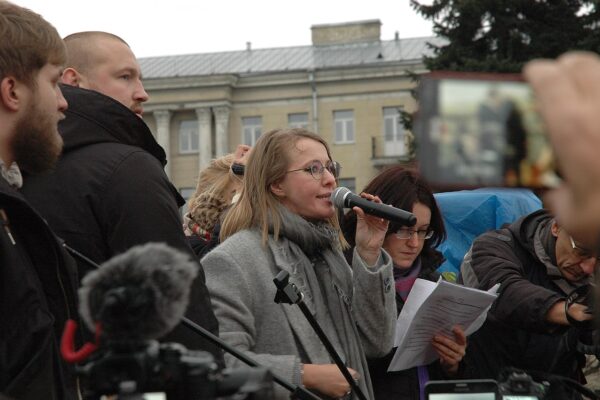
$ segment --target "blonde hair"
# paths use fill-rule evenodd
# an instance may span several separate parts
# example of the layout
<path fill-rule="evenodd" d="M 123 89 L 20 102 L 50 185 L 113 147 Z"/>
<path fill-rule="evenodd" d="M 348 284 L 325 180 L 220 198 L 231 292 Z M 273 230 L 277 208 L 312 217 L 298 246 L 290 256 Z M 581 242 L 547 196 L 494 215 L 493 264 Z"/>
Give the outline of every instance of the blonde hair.
<path fill-rule="evenodd" d="M 231 202 L 229 194 L 224 192 L 234 183 L 241 183 L 244 181 L 240 178 L 232 173 L 231 168 L 235 158 L 234 154 L 228 154 L 217 159 L 213 159 L 207 167 L 200 171 L 198 181 L 195 192 L 188 201 L 189 217 L 202 228 L 206 230 L 211 230 L 223 212 Z"/>
<path fill-rule="evenodd" d="M 200 171 L 195 192 L 190 201 L 189 205 L 191 206 L 194 199 L 203 193 L 208 193 L 221 195 L 228 184 L 239 178 L 232 176 L 231 167 L 234 160 L 234 154 L 228 154 L 219 158 L 211 160 L 210 164 L 205 168 Z"/>
<path fill-rule="evenodd" d="M 245 171 L 245 183 L 239 199 L 226 216 L 221 227 L 221 241 L 241 230 L 257 226 L 261 229 L 263 246 L 267 245 L 270 223 L 273 227 L 273 234 L 276 240 L 280 234 L 282 217 L 279 211 L 280 200 L 271 190 L 271 185 L 283 180 L 289 167 L 291 151 L 299 140 L 305 138 L 320 142 L 325 148 L 328 156 L 331 160 L 329 147 L 322 137 L 304 129 L 298 128 L 274 129 L 260 136 L 248 160 Z M 339 228 L 339 222 L 336 214 L 326 222 L 338 230 L 340 242 L 343 248 L 348 246 Z"/>

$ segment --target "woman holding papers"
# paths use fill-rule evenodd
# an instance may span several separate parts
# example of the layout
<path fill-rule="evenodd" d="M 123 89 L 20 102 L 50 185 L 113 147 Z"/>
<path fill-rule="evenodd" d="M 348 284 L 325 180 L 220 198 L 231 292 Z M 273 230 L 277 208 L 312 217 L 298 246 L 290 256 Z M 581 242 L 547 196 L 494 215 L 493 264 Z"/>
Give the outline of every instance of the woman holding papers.
<path fill-rule="evenodd" d="M 417 224 L 411 229 L 391 221 L 382 247 L 391 255 L 394 265 L 397 313 L 401 311 L 414 283 L 417 278 L 437 281 L 439 274 L 435 271 L 443 261 L 442 254 L 435 249 L 444 239 L 446 235 L 442 217 L 431 190 L 416 172 L 402 167 L 393 167 L 385 170 L 371 181 L 363 191 L 379 197 L 383 203 L 412 212 L 417 218 Z M 454 337 L 450 338 L 442 335 L 436 335 L 431 344 L 439 355 L 439 360 L 430 365 L 417 367 L 402 371 L 386 372 L 395 351 L 382 358 L 369 360 L 369 367 L 376 400 L 392 399 L 397 400 L 422 398 L 424 385 L 429 379 L 450 379 L 458 376 L 460 363 L 465 353 L 466 345 L 466 337 L 462 329 L 457 326 L 453 328 Z M 351 211 L 343 219 L 341 228 L 352 246 L 357 219 L 361 218 Z"/>
<path fill-rule="evenodd" d="M 245 171 L 245 182 L 239 199 L 226 215 L 221 228 L 222 243 L 206 255 L 202 260 L 214 310 L 219 322 L 220 335 L 224 340 L 293 384 L 302 385 L 328 398 L 357 398 L 298 306 L 273 302 L 277 290 L 272 280 L 280 271 L 288 271 L 291 281 L 304 293 L 304 303 L 311 310 L 368 400 L 374 399 L 366 357 L 381 357 L 392 349 L 395 323 L 394 293 L 391 287 L 392 273 L 392 259 L 381 247 L 387 230 L 387 221 L 363 214 L 358 208 L 360 219 L 356 227 L 356 246 L 351 265 L 347 263 L 341 250 L 345 244 L 330 196 L 335 188 L 339 167 L 332 159 L 328 146 L 322 137 L 302 129 L 282 129 L 264 133 L 257 141 L 248 160 Z M 276 385 L 276 399 L 289 399 L 289 394 Z M 239 361 L 226 356 L 228 367 Z M 375 196 L 363 195 L 370 200 L 379 201 Z"/>

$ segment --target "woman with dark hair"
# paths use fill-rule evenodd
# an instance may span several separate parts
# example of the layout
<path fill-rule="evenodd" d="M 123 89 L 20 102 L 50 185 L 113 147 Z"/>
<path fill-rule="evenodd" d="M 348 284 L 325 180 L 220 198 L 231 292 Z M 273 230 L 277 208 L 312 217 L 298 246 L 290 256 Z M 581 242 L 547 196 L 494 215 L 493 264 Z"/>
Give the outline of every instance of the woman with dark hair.
<path fill-rule="evenodd" d="M 380 198 L 383 203 L 412 212 L 417 218 L 417 224 L 411 228 L 403 226 L 396 222 L 390 222 L 382 247 L 392 256 L 396 295 L 397 314 L 401 311 L 414 283 L 417 278 L 437 281 L 439 274 L 435 271 L 443 261 L 443 255 L 435 248 L 445 239 L 446 234 L 442 217 L 430 187 L 415 171 L 401 167 L 393 167 L 385 170 L 377 176 L 365 187 L 364 191 Z M 369 368 L 376 400 L 391 399 L 398 400 L 423 398 L 424 385 L 428 379 L 449 379 L 458 375 L 460 362 L 465 353 L 466 345 L 466 336 L 459 326 L 453 327 L 454 339 L 440 334 L 434 337 L 432 344 L 439 356 L 439 360 L 427 366 L 421 366 L 397 372 L 386 372 L 396 349 L 385 357 L 369 360 Z M 350 211 L 342 220 L 341 226 L 347 240 L 353 246 L 357 216 L 354 211 Z"/>

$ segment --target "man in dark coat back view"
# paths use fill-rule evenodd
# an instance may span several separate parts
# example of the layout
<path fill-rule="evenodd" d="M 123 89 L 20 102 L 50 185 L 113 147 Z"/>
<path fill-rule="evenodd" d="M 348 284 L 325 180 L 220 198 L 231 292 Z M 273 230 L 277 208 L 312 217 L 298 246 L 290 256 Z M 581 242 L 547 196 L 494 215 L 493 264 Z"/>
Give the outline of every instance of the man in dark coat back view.
<path fill-rule="evenodd" d="M 63 118 L 67 105 L 58 84 L 66 57 L 64 45 L 56 30 L 38 14 L 5 1 L 0 1 L 0 116 L 0 398 L 12 398 L 22 400 L 52 399 L 50 400 L 78 399 L 76 380 L 70 368 L 61 360 L 58 348 L 59 339 L 66 321 L 77 316 L 76 295 L 77 280 L 74 260 L 65 253 L 59 241 L 40 215 L 32 208 L 19 191 L 23 183 L 22 171 L 32 174 L 44 172 L 52 167 L 58 158 L 62 147 L 62 141 L 57 129 L 58 121 Z"/>
<path fill-rule="evenodd" d="M 194 256 L 185 239 L 178 209 L 184 202 L 176 189 L 165 174 L 166 155 L 141 117 L 143 110 L 142 105 L 148 98 L 141 81 L 140 67 L 131 49 L 121 38 L 105 32 L 81 32 L 64 38 L 68 54 L 67 67 L 62 74 L 63 92 L 71 106 L 59 127 L 65 146 L 55 171 L 51 174 L 32 178 L 23 189 L 25 195 L 40 211 L 50 225 L 68 245 L 97 263 L 101 263 L 135 245 L 151 242 L 162 242 Z M 203 272 L 199 264 L 200 271 L 194 283 L 186 316 L 214 334 L 218 334 L 217 321 L 212 310 Z M 180 324 L 162 341 L 173 341 L 181 343 L 189 349 L 210 351 L 218 360 L 222 360 L 222 354 L 217 348 Z M 79 271 L 81 278 L 93 267 L 78 259 Z"/>

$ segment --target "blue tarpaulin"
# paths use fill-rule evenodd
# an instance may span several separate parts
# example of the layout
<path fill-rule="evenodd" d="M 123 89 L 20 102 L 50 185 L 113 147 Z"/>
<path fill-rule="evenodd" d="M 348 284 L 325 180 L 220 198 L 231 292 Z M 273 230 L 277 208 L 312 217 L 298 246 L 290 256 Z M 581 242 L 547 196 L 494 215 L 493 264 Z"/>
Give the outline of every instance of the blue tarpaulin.
<path fill-rule="evenodd" d="M 499 228 L 506 223 L 510 223 L 523 216 L 541 208 L 542 204 L 539 198 L 531 191 L 527 189 L 484 188 L 480 189 L 441 193 L 436 193 L 435 197 L 441 210 L 444 220 L 447 233 L 447 238 L 438 248 L 443 254 L 446 260 L 438 269 L 449 279 L 455 278 L 458 274 L 463 257 L 476 237 L 489 230 Z"/>

